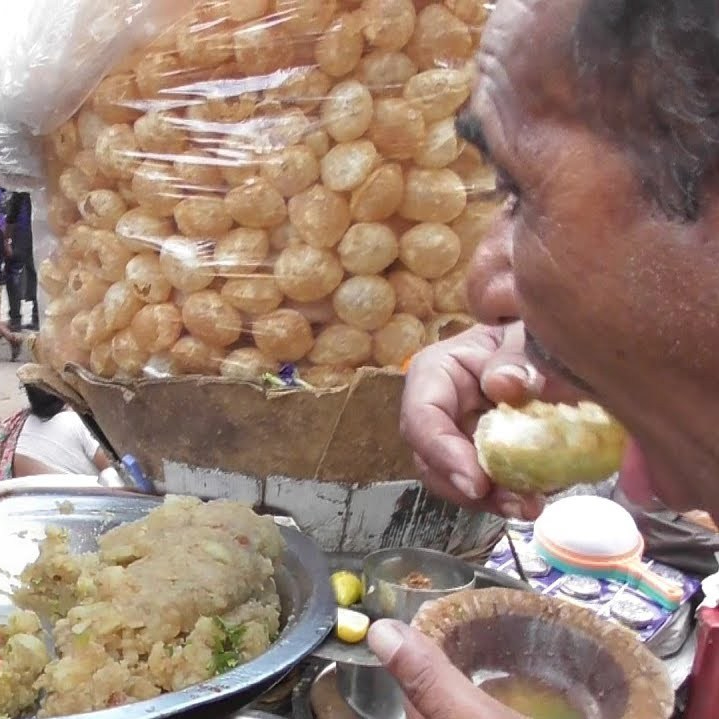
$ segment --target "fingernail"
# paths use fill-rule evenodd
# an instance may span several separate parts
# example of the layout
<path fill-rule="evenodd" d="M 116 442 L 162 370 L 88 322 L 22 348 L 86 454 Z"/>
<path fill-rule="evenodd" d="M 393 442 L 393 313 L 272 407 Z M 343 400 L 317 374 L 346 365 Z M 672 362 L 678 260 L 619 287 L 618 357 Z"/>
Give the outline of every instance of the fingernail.
<path fill-rule="evenodd" d="M 403 636 L 397 628 L 396 622 L 389 620 L 380 620 L 372 625 L 369 631 L 368 638 L 368 642 L 371 649 L 380 661 L 385 665 L 391 662 L 392 659 L 401 646 L 403 641 Z"/>
<path fill-rule="evenodd" d="M 500 510 L 503 516 L 507 518 L 520 519 L 524 518 L 523 508 L 521 502 L 517 501 L 510 501 L 500 504 Z"/>
<path fill-rule="evenodd" d="M 534 366 L 530 364 L 522 365 L 513 365 L 503 365 L 492 370 L 488 377 L 483 377 L 481 382 L 483 391 L 485 391 L 484 382 L 491 376 L 497 375 L 519 380 L 530 391 L 536 389 L 541 388 L 541 378 L 538 372 Z"/>
<path fill-rule="evenodd" d="M 475 500 L 480 498 L 473 481 L 470 478 L 460 474 L 454 473 L 450 475 L 449 480 L 452 485 L 469 499 Z"/>

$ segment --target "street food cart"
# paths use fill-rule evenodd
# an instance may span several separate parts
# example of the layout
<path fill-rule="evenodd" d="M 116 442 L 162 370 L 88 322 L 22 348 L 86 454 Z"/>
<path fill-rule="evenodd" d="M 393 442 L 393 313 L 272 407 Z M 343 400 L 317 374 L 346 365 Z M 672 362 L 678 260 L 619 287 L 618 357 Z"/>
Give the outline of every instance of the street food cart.
<path fill-rule="evenodd" d="M 410 453 L 399 435 L 399 409 L 405 366 L 417 350 L 472 326 L 465 297 L 466 269 L 498 202 L 493 173 L 476 148 L 458 137 L 454 122 L 470 94 L 477 47 L 488 8 L 476 0 L 275 0 L 116 0 L 108 4 L 68 0 L 62 9 L 41 0 L 15 11 L 26 26 L 8 45 L 0 122 L 3 178 L 36 192 L 35 240 L 40 284 L 45 294 L 42 328 L 33 345 L 36 364 L 23 369 L 23 381 L 50 388 L 76 408 L 118 462 L 128 456 L 158 494 L 240 501 L 275 519 L 285 539 L 284 575 L 275 577 L 283 611 L 283 633 L 266 654 L 188 688 L 136 703 L 100 706 L 105 719 L 182 714 L 242 716 L 364 717 L 362 699 L 393 694 L 386 677 L 364 645 L 344 646 L 330 637 L 338 611 L 328 583 L 332 570 L 366 574 L 365 560 L 375 551 L 438 551 L 448 567 L 451 555 L 517 627 L 554 626 L 568 645 L 605 662 L 596 675 L 626 692 L 625 703 L 609 706 L 601 696 L 606 687 L 581 676 L 603 719 L 644 718 L 637 708 L 658 707 L 652 719 L 670 715 L 670 694 L 685 684 L 695 651 L 690 626 L 697 581 L 681 574 L 682 607 L 652 626 L 675 629 L 673 652 L 664 665 L 618 625 L 617 614 L 601 618 L 567 601 L 559 618 L 548 618 L 559 599 L 549 599 L 516 551 L 532 530 L 460 510 L 430 496 L 416 479 Z M 95 487 L 15 484 L 0 492 L 1 529 L 13 550 L 11 575 L 33 560 L 42 531 L 59 522 L 89 552 L 105 529 L 144 517 L 161 500 L 124 489 Z M 579 682 L 576 665 L 570 672 L 560 660 L 556 675 Z M 522 647 L 520 635 L 507 633 L 507 648 Z M 625 668 L 622 657 L 636 658 L 635 670 Z M 415 570 L 427 572 L 427 554 Z"/>

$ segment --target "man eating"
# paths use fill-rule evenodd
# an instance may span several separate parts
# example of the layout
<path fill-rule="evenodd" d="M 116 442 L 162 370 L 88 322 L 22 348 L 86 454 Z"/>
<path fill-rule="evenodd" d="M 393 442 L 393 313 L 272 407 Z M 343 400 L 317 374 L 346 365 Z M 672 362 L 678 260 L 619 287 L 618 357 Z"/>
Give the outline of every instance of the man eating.
<path fill-rule="evenodd" d="M 503 400 L 517 405 L 534 396 L 548 401 L 590 399 L 608 408 L 633 434 L 620 475 L 620 489 L 634 503 L 649 505 L 655 498 L 677 511 L 702 508 L 719 520 L 719 455 L 715 435 L 719 420 L 719 327 L 716 310 L 719 288 L 719 7 L 713 0 L 499 0 L 485 30 L 478 59 L 479 80 L 459 127 L 467 139 L 477 145 L 497 169 L 498 188 L 508 196 L 489 236 L 476 253 L 468 284 L 471 306 L 481 325 L 444 343 L 429 347 L 415 359 L 408 374 L 403 409 L 403 433 L 414 450 L 427 487 L 460 505 L 534 519 L 541 507 L 541 498 L 519 497 L 494 489 L 479 467 L 473 445 L 463 430 L 466 416 Z M 373 625 L 369 639 L 375 653 L 402 684 L 414 719 L 508 719 L 518 717 L 471 684 L 430 641 L 405 626 L 387 620 Z"/>

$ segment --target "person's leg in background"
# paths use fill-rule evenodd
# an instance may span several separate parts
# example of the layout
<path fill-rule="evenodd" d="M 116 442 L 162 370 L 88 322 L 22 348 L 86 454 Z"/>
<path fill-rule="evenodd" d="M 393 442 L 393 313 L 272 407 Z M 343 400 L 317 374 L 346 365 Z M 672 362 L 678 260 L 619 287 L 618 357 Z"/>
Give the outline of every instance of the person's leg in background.
<path fill-rule="evenodd" d="M 25 296 L 25 262 L 20 258 L 14 257 L 6 260 L 6 287 L 9 303 L 9 326 L 11 331 L 19 333 L 22 329 L 22 302 Z"/>
<path fill-rule="evenodd" d="M 35 332 L 39 331 L 39 315 L 37 293 L 37 275 L 32 250 L 31 250 L 30 255 L 25 265 L 25 295 L 24 299 L 32 303 L 32 319 L 30 324 L 24 329 L 29 329 Z"/>

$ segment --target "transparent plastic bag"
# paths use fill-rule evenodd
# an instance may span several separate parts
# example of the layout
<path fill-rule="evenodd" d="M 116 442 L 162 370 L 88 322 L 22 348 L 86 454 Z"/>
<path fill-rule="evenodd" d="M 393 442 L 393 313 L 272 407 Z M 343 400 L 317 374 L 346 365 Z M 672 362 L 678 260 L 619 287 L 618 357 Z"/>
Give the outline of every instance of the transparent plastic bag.
<path fill-rule="evenodd" d="M 324 386 L 347 384 L 357 366 L 402 367 L 422 346 L 470 325 L 465 296 L 465 269 L 496 207 L 493 173 L 474 148 L 457 137 L 454 118 L 471 93 L 474 54 L 485 17 L 484 3 L 472 0 L 429 3 L 418 0 L 221 0 L 198 2 L 148 46 L 124 58 L 94 89 L 77 113 L 47 138 L 46 157 L 49 185 L 47 219 L 58 245 L 39 267 L 39 281 L 49 297 L 39 345 L 41 358 L 57 367 L 73 361 L 106 378 L 160 377 L 185 374 L 220 375 L 246 381 L 280 377 L 279 381 Z"/>
<path fill-rule="evenodd" d="M 180 17 L 192 7 L 194 0 L 109 0 L 103 3 L 92 0 L 26 0 L 20 3 L 5 3 L 3 10 L 3 41 L 0 46 L 0 173 L 15 188 L 37 185 L 41 177 L 42 156 L 35 138 L 54 130 L 84 103 L 88 93 L 109 70 L 134 50 L 144 45 L 171 21 Z"/>

